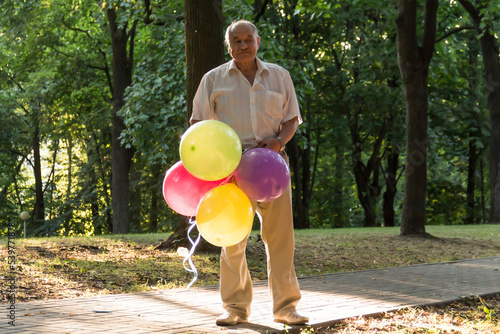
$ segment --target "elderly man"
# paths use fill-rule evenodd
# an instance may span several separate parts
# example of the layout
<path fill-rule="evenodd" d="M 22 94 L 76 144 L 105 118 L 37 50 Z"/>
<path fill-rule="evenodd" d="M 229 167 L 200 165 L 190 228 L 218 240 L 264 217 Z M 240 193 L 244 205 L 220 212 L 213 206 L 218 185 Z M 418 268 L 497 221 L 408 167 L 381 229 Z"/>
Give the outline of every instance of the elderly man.
<path fill-rule="evenodd" d="M 201 81 L 193 102 L 192 124 L 198 121 L 214 119 L 224 122 L 233 128 L 241 140 L 243 148 L 265 147 L 280 153 L 289 162 L 284 150 L 285 145 L 294 135 L 298 126 L 302 121 L 294 87 L 288 71 L 277 65 L 263 62 L 256 57 L 260 44 L 260 38 L 254 24 L 244 19 L 232 23 L 226 30 L 225 40 L 227 48 L 232 60 L 208 72 Z M 294 239 L 291 194 L 291 187 L 289 186 L 283 195 L 271 202 L 252 202 L 254 212 L 258 212 L 261 222 L 261 235 L 266 247 L 267 257 L 269 286 L 273 302 L 273 313 L 275 321 L 290 324 L 305 324 L 309 319 L 296 313 L 296 308 L 301 296 L 293 262 L 294 252 Z M 217 325 L 224 326 L 247 322 L 251 311 L 252 293 L 252 285 L 245 254 L 246 238 L 237 245 L 222 248 L 221 255 L 220 291 L 225 313 L 215 321 Z"/>

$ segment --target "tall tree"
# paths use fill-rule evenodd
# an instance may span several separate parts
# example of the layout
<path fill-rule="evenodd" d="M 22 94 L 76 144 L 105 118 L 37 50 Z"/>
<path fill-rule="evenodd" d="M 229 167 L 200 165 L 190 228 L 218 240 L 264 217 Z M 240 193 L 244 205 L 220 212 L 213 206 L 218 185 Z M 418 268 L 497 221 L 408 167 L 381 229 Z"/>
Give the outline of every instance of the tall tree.
<path fill-rule="evenodd" d="M 186 87 L 187 109 L 187 122 L 191 116 L 193 99 L 201 79 L 205 73 L 224 62 L 224 36 L 223 29 L 224 19 L 222 11 L 222 4 L 221 0 L 213 0 L 200 2 L 195 0 L 187 0 L 184 5 L 185 23 L 185 41 L 186 63 Z"/>
<path fill-rule="evenodd" d="M 310 227 L 309 213 L 309 209 L 311 197 L 311 188 L 310 184 L 311 180 L 311 122 L 309 122 L 312 99 L 310 95 L 307 98 L 301 99 L 301 113 L 306 124 L 302 126 L 302 137 L 309 144 L 301 147 L 299 144 L 299 135 L 294 135 L 287 145 L 289 157 L 290 168 L 292 172 L 292 183 L 294 187 L 294 195 L 292 196 L 294 228 L 303 229 Z M 311 31 L 308 25 L 309 21 L 307 18 L 308 14 L 305 15 L 306 19 L 302 20 L 298 15 L 292 14 L 301 11 L 299 2 L 294 0 L 290 1 L 287 0 L 283 2 L 283 8 L 277 9 L 284 12 L 286 17 L 282 23 L 285 29 L 284 33 L 290 34 L 291 43 L 286 43 L 286 50 L 296 52 L 290 52 L 291 60 L 295 63 L 306 60 L 308 56 L 307 49 L 302 46 L 310 36 L 307 32 Z M 286 66 L 288 70 L 293 74 L 299 67 L 294 68 Z M 300 77 L 294 76 L 295 85 L 299 84 Z"/>
<path fill-rule="evenodd" d="M 468 88 L 470 92 L 469 113 L 469 119 L 464 122 L 467 125 L 469 134 L 468 153 L 467 194 L 466 200 L 467 204 L 467 224 L 475 224 L 479 222 L 480 215 L 477 214 L 476 191 L 478 177 L 476 176 L 478 171 L 481 173 L 482 152 L 484 147 L 482 140 L 481 134 L 483 126 L 481 116 L 481 109 L 477 107 L 478 98 L 477 94 L 479 83 L 478 67 L 479 59 L 478 45 L 477 40 L 469 40 L 468 49 L 468 58 L 467 60 L 469 72 Z"/>
<path fill-rule="evenodd" d="M 32 109 L 32 125 L 34 129 L 33 134 L 33 151 L 34 167 L 35 189 L 36 199 L 34 209 L 34 213 L 35 225 L 39 228 L 43 225 L 45 218 L 45 209 L 44 196 L 42 175 L 41 166 L 40 144 L 41 140 L 40 135 L 41 102 L 35 102 L 35 105 Z"/>
<path fill-rule="evenodd" d="M 134 59 L 134 50 L 135 34 L 138 21 L 134 20 L 132 26 L 128 30 L 128 24 L 121 23 L 117 21 L 117 13 L 115 8 L 112 6 L 107 9 L 107 14 L 111 38 L 112 56 L 112 67 L 113 83 L 112 87 L 113 107 L 112 132 L 112 196 L 113 218 L 113 233 L 128 233 L 130 230 L 130 215 L 129 210 L 130 188 L 130 171 L 132 160 L 135 150 L 131 147 L 126 147 L 121 142 L 120 136 L 125 129 L 124 118 L 119 113 L 124 104 L 125 89 L 130 86 L 132 79 L 132 71 Z"/>
<path fill-rule="evenodd" d="M 487 0 L 477 1 L 473 2 L 468 0 L 459 0 L 459 2 L 469 14 L 478 33 L 481 49 L 486 82 L 486 86 L 488 91 L 487 102 L 488 109 L 490 113 L 490 128 L 491 130 L 489 150 L 490 197 L 490 223 L 500 223 L 500 62 L 498 41 L 494 31 L 494 21 L 493 7 L 496 6 L 498 12 L 498 3 Z"/>
<path fill-rule="evenodd" d="M 185 33 L 186 69 L 186 88 L 187 110 L 187 122 L 192 115 L 192 101 L 202 77 L 208 71 L 224 62 L 224 45 L 223 28 L 224 20 L 222 12 L 222 0 L 199 1 L 195 0 L 185 0 L 184 5 Z M 161 249 L 175 249 L 180 246 L 190 246 L 187 236 L 187 232 L 189 225 L 187 219 L 181 219 L 177 227 L 167 240 L 157 247 Z M 197 249 L 203 249 L 212 248 L 210 244 L 204 242 Z"/>
<path fill-rule="evenodd" d="M 125 117 L 124 121 L 127 128 L 122 134 L 122 143 L 133 146 L 137 151 L 131 173 L 131 186 L 137 199 L 131 199 L 130 208 L 133 221 L 132 229 L 152 232 L 176 226 L 178 215 L 168 208 L 165 201 L 160 201 L 162 194 L 162 184 L 165 170 L 179 159 L 178 148 L 179 137 L 186 130 L 186 84 L 184 38 L 183 1 L 175 0 L 162 7 L 155 2 L 145 11 L 149 13 L 145 26 L 140 23 L 137 37 L 133 82 L 126 92 L 125 104 L 119 113 Z"/>
<path fill-rule="evenodd" d="M 430 63 L 434 52 L 435 41 L 438 0 L 425 0 L 424 22 L 421 45 L 419 44 L 417 27 L 418 17 L 418 0 L 400 0 L 398 8 L 397 29 L 397 44 L 398 60 L 404 88 L 404 95 L 406 107 L 406 127 L 407 131 L 406 148 L 405 189 L 401 227 L 401 235 L 425 235 L 426 209 L 427 161 L 427 135 L 428 113 L 428 75 Z"/>

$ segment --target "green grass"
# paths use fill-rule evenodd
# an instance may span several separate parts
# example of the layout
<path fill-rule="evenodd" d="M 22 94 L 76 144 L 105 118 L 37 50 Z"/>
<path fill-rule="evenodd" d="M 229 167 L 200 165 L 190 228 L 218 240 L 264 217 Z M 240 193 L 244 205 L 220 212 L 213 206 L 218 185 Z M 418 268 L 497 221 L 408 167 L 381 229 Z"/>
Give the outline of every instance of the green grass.
<path fill-rule="evenodd" d="M 500 224 L 496 225 L 487 224 L 485 225 L 430 225 L 426 226 L 426 232 L 436 237 L 457 238 L 471 238 L 488 239 L 495 236 L 500 237 Z M 361 235 L 400 235 L 400 227 L 374 227 L 366 228 L 358 227 L 356 228 L 319 229 L 297 230 L 295 231 L 295 235 L 299 237 L 302 236 L 315 235 L 319 233 L 330 235 L 350 235 L 354 234 Z"/>
<path fill-rule="evenodd" d="M 159 233 L 155 234 L 132 234 L 102 235 L 89 237 L 85 236 L 59 237 L 29 237 L 25 240 L 18 236 L 15 244 L 36 246 L 43 244 L 54 244 L 52 245 L 64 244 L 70 246 L 84 243 L 88 245 L 98 244 L 105 240 L 109 242 L 125 242 L 141 244 L 158 244 L 168 238 L 171 233 Z M 489 239 L 496 237 L 500 237 L 500 224 L 496 225 L 448 225 L 442 226 L 430 225 L 426 226 L 426 232 L 432 235 L 440 238 Z M 375 236 L 379 235 L 392 236 L 397 236 L 400 232 L 400 227 L 381 227 L 363 228 L 358 228 L 317 229 L 295 230 L 295 235 L 297 239 L 306 238 L 310 236 L 347 236 L 351 235 L 366 236 Z M 0 238 L 0 245 L 6 245 L 7 241 L 6 237 Z M 261 232 L 253 230 L 252 236 Z"/>

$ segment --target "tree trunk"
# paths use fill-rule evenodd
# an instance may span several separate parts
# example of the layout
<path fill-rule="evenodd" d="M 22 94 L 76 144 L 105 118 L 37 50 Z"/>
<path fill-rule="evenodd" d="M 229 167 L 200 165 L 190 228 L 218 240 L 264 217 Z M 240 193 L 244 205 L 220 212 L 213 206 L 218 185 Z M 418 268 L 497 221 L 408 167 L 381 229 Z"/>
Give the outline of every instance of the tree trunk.
<path fill-rule="evenodd" d="M 205 73 L 223 63 L 224 61 L 224 34 L 223 29 L 224 19 L 222 11 L 222 0 L 207 0 L 203 1 L 191 0 L 184 1 L 185 29 L 186 74 L 187 114 L 187 119 L 189 122 L 192 112 L 193 99 L 202 77 Z"/>
<path fill-rule="evenodd" d="M 305 229 L 309 228 L 309 218 L 305 202 L 303 199 L 304 194 L 304 190 L 303 188 L 304 184 L 302 181 L 304 177 L 302 174 L 303 169 L 300 163 L 303 153 L 298 144 L 297 138 L 294 136 L 287 144 L 287 153 L 289 157 L 289 161 L 291 174 L 291 181 L 294 187 L 292 196 L 293 218 L 293 224 L 295 229 Z"/>
<path fill-rule="evenodd" d="M 394 200 L 397 192 L 397 177 L 399 158 L 399 154 L 392 148 L 391 148 L 387 157 L 387 171 L 385 179 L 386 183 L 386 189 L 383 195 L 383 219 L 385 227 L 391 227 L 395 226 Z"/>
<path fill-rule="evenodd" d="M 302 176 L 302 195 L 295 195 L 296 197 L 300 197 L 300 200 L 304 203 L 302 204 L 303 212 L 301 218 L 303 221 L 303 228 L 310 228 L 309 210 L 312 191 L 311 186 L 311 141 L 310 137 L 311 133 L 311 122 L 307 122 L 307 127 L 305 135 L 305 138 L 308 144 L 305 149 L 301 150 L 302 153 L 300 157 Z"/>
<path fill-rule="evenodd" d="M 477 215 L 475 189 L 476 191 L 476 174 L 478 166 L 478 162 L 481 157 L 481 151 L 477 146 L 477 141 L 481 134 L 481 130 L 482 126 L 481 121 L 481 115 L 480 111 L 476 111 L 477 101 L 476 94 L 478 78 L 477 74 L 479 49 L 475 38 L 469 40 L 469 64 L 471 71 L 469 79 L 469 90 L 472 101 L 471 105 L 470 114 L 471 120 L 473 120 L 476 126 L 472 126 L 469 132 L 469 144 L 468 150 L 469 154 L 468 161 L 468 171 L 466 197 L 467 209 L 467 213 L 466 224 L 477 224 L 479 215 Z"/>
<path fill-rule="evenodd" d="M 191 0 L 184 1 L 185 29 L 186 73 L 187 124 L 189 122 L 192 112 L 193 99 L 202 77 L 208 71 L 220 65 L 224 62 L 224 39 L 223 26 L 224 20 L 222 12 L 222 0 L 207 0 L 203 1 Z M 167 240 L 161 243 L 157 248 L 160 249 L 176 249 L 181 246 L 190 248 L 190 244 L 186 234 L 189 227 L 188 219 L 183 217 L 180 221 L 177 227 Z M 198 251 L 205 251 L 217 252 L 219 248 L 210 244 L 202 238 L 197 248 Z"/>
<path fill-rule="evenodd" d="M 491 131 L 489 147 L 489 165 L 490 187 L 490 213 L 489 222 L 493 224 L 500 224 L 500 67 L 499 48 L 495 37 L 484 31 L 480 39 L 486 78 L 486 84 L 488 91 L 487 104 L 490 116 L 490 127 Z"/>
<path fill-rule="evenodd" d="M 372 227 L 376 226 L 376 220 L 375 203 L 380 191 L 378 183 L 378 170 L 380 163 L 380 151 L 383 140 L 385 137 L 389 118 L 386 117 L 383 124 L 380 129 L 376 140 L 373 146 L 373 150 L 366 164 L 362 161 L 362 149 L 361 128 L 359 124 L 359 119 L 360 111 L 359 107 L 355 107 L 355 111 L 349 114 L 349 125 L 352 143 L 353 169 L 357 190 L 358 198 L 364 210 L 364 220 L 363 227 Z M 370 183 L 371 178 L 373 180 L 371 185 Z"/>
<path fill-rule="evenodd" d="M 151 194 L 151 207 L 149 211 L 149 218 L 148 231 L 151 233 L 156 233 L 158 229 L 159 200 L 162 198 L 162 188 L 164 175 L 162 172 L 162 165 L 155 165 L 151 167 L 151 175 L 156 175 L 151 180 L 149 187 Z"/>
<path fill-rule="evenodd" d="M 105 206 L 105 220 L 102 226 L 96 224 L 93 228 L 100 230 L 100 234 L 104 234 L 111 233 L 113 228 L 112 218 L 110 209 L 111 203 L 109 196 L 109 189 L 108 187 L 109 181 L 107 176 L 105 170 L 104 162 L 100 151 L 99 141 L 94 131 L 92 131 L 92 141 L 95 146 L 95 152 L 97 163 L 96 169 L 98 169 L 102 184 L 102 197 L 104 198 Z M 88 152 L 89 161 L 91 161 L 92 152 L 90 148 L 86 151 Z M 97 181 L 97 173 L 94 173 L 96 182 L 92 184 L 95 185 L 99 184 Z M 98 209 L 97 201 L 96 203 L 96 209 Z M 97 222 L 97 217 L 93 220 Z M 92 146 L 92 144 L 89 145 Z"/>
<path fill-rule="evenodd" d="M 377 158 L 375 164 L 373 168 L 372 176 L 368 191 L 370 203 L 371 207 L 373 208 L 374 224 L 373 226 L 379 226 L 376 221 L 377 215 L 377 206 L 378 198 L 381 193 L 381 187 L 379 183 L 380 177 L 380 159 Z"/>
<path fill-rule="evenodd" d="M 361 175 L 361 177 L 356 177 L 356 181 L 358 192 L 358 198 L 362 207 L 364 211 L 364 216 L 363 227 L 373 227 L 376 225 L 375 208 L 373 207 L 371 199 L 370 199 L 368 187 L 367 187 L 369 180 L 365 178 L 365 175 Z M 359 171 L 354 173 L 359 175 Z M 356 166 L 354 170 L 357 170 Z"/>
<path fill-rule="evenodd" d="M 311 150 L 310 146 L 311 142 L 310 138 L 311 130 L 311 122 L 308 122 L 304 135 L 306 142 L 310 144 L 304 149 L 300 148 L 297 138 L 294 136 L 287 145 L 287 153 L 289 156 L 290 171 L 292 176 L 291 180 L 293 188 L 292 200 L 294 228 L 297 229 L 306 229 L 310 228 L 309 210 L 311 195 L 311 163 L 310 158 Z"/>
<path fill-rule="evenodd" d="M 93 148 L 91 146 L 91 140 L 84 139 L 86 146 L 85 150 L 87 157 L 87 163 L 86 170 L 87 179 L 84 186 L 88 195 L 84 197 L 88 206 L 90 206 L 91 216 L 92 225 L 94 230 L 94 234 L 104 234 L 103 228 L 99 226 L 99 199 L 96 185 L 98 184 L 98 180 L 96 172 L 96 168 L 95 164 L 92 164 L 94 152 Z"/>
<path fill-rule="evenodd" d="M 141 209 L 143 204 L 142 191 L 144 189 L 138 186 L 136 187 L 131 187 L 129 200 L 130 200 L 129 210 L 130 220 L 130 233 L 142 233 L 141 223 L 142 215 Z M 131 171 L 130 176 L 131 184 L 136 184 L 139 180 L 139 173 Z"/>
<path fill-rule="evenodd" d="M 343 190 L 344 184 L 343 186 L 344 171 L 343 146 L 336 143 L 335 151 L 334 174 L 334 180 L 333 199 L 333 203 L 332 211 L 333 215 L 331 223 L 331 228 L 337 228 L 341 227 L 346 226 L 345 222 L 348 218 L 345 207 L 343 197 Z"/>
<path fill-rule="evenodd" d="M 486 224 L 487 220 L 486 207 L 486 199 L 484 183 L 485 183 L 484 168 L 484 163 L 482 157 L 480 160 L 480 167 L 479 165 L 480 171 L 480 178 L 481 184 L 480 188 L 481 196 L 480 194 L 481 202 L 481 222 L 482 224 Z"/>
<path fill-rule="evenodd" d="M 97 177 L 94 168 L 90 168 L 88 178 L 89 190 L 90 194 L 88 198 L 89 203 L 91 208 L 91 215 L 92 225 L 94 228 L 94 234 L 105 234 L 102 227 L 98 231 L 99 221 L 99 199 L 96 186 L 97 182 Z"/>
<path fill-rule="evenodd" d="M 476 189 L 475 181 L 476 167 L 478 158 L 477 149 L 474 140 L 469 140 L 469 150 L 468 169 L 467 188 L 466 192 L 467 212 L 467 224 L 475 224 L 475 187 Z M 475 136 L 476 134 L 472 132 L 471 136 Z"/>
<path fill-rule="evenodd" d="M 425 0 L 425 16 L 422 46 L 418 46 L 417 35 L 417 0 L 399 0 L 397 24 L 397 42 L 398 60 L 404 88 L 404 95 L 406 107 L 406 126 L 407 130 L 405 180 L 405 194 L 403 202 L 403 210 L 401 226 L 401 235 L 425 235 L 426 208 L 427 162 L 428 87 L 428 70 L 434 50 L 438 0 Z"/>
<path fill-rule="evenodd" d="M 131 167 L 129 173 L 130 185 L 131 183 L 130 192 L 130 203 L 129 207 L 130 223 L 130 233 L 142 233 L 141 225 L 143 201 L 143 196 L 141 196 L 144 188 L 139 185 L 140 183 L 141 173 L 136 169 L 136 164 L 132 162 Z M 140 160 L 140 154 L 137 154 L 135 158 Z"/>
<path fill-rule="evenodd" d="M 67 171 L 68 175 L 68 182 L 66 192 L 66 202 L 64 206 L 63 205 L 63 210 L 62 215 L 64 218 L 63 226 L 65 231 L 65 235 L 68 235 L 71 229 L 71 222 L 73 218 L 73 206 L 71 202 L 72 200 L 72 169 L 73 156 L 72 152 L 73 148 L 73 142 L 71 134 L 67 140 L 67 145 L 68 167 Z"/>
<path fill-rule="evenodd" d="M 495 75 L 489 73 L 489 78 L 496 77 L 496 84 L 497 86 L 493 88 L 494 82 L 489 82 L 488 85 L 490 89 L 488 99 L 488 107 L 490 114 L 490 125 L 491 131 L 489 147 L 489 164 L 490 186 L 490 213 L 489 222 L 493 224 L 500 224 L 500 70 L 497 70 Z M 497 49 L 497 66 L 498 64 L 498 47 Z"/>
<path fill-rule="evenodd" d="M 45 214 L 44 197 L 42 176 L 41 167 L 40 144 L 40 104 L 38 103 L 33 110 L 33 125 L 34 129 L 33 136 L 33 147 L 34 169 L 35 187 L 35 191 L 34 220 L 34 224 L 33 229 L 37 235 L 41 234 L 40 228 L 44 225 L 45 218 Z"/>
<path fill-rule="evenodd" d="M 149 217 L 149 232 L 152 233 L 156 233 L 158 228 L 158 192 L 156 189 L 152 189 L 151 192 L 151 207 Z"/>
<path fill-rule="evenodd" d="M 127 34 L 127 25 L 120 27 L 117 21 L 117 16 L 114 9 L 108 9 L 107 13 L 111 35 L 112 57 L 113 83 L 112 91 L 113 101 L 112 134 L 112 183 L 111 187 L 112 195 L 113 223 L 113 234 L 122 234 L 130 232 L 130 215 L 129 211 L 130 183 L 129 174 L 134 153 L 134 149 L 124 147 L 121 143 L 120 136 L 122 132 L 126 128 L 123 117 L 118 114 L 124 103 L 124 99 L 125 89 L 131 84 L 132 80 L 133 48 L 135 26 Z M 129 47 L 131 51 L 129 56 L 127 49 L 130 39 L 130 43 Z"/>
<path fill-rule="evenodd" d="M 490 223 L 496 224 L 500 223 L 500 62 L 498 42 L 493 34 L 493 27 L 490 23 L 486 22 L 486 27 L 481 27 L 483 16 L 478 8 L 476 8 L 469 0 L 458 0 L 469 14 L 478 32 L 481 48 L 486 82 L 486 86 L 488 90 L 487 105 L 490 115 L 490 126 L 491 132 L 490 136 L 489 155 L 490 193 L 490 215 L 489 219 Z M 485 1 L 484 7 L 486 7 L 489 1 Z"/>

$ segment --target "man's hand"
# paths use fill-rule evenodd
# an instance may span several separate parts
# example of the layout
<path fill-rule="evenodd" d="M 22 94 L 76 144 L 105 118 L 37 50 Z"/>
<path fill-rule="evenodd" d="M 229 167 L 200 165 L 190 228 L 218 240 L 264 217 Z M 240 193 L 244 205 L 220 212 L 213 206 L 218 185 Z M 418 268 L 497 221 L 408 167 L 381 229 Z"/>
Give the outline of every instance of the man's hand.
<path fill-rule="evenodd" d="M 278 135 L 281 137 L 284 144 L 285 144 L 292 138 L 295 133 L 299 123 L 298 118 L 299 117 L 295 117 L 290 120 L 282 124 L 281 130 Z M 258 147 L 263 147 L 271 149 L 279 153 L 281 148 L 281 144 L 280 140 L 276 137 L 269 137 L 264 139 L 259 143 Z"/>
<path fill-rule="evenodd" d="M 269 137 L 271 138 L 266 138 L 261 141 L 258 146 L 259 147 L 261 147 L 271 149 L 278 153 L 280 153 L 279 152 L 281 148 L 281 144 L 278 138 L 274 137 Z"/>

